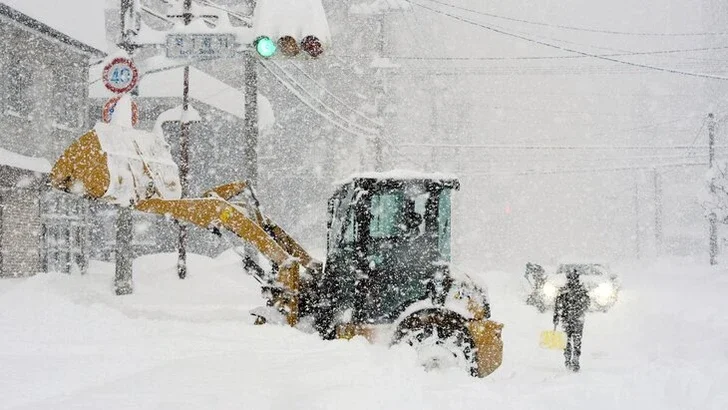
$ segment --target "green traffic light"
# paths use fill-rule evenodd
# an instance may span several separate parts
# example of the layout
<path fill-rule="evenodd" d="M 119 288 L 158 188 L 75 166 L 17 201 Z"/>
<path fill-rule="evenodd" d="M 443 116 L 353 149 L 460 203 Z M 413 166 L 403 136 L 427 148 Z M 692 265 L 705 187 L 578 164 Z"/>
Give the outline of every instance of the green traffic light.
<path fill-rule="evenodd" d="M 261 36 L 256 39 L 255 43 L 255 47 L 257 52 L 261 57 L 266 58 L 272 57 L 276 53 L 277 47 L 276 43 L 267 36 Z"/>

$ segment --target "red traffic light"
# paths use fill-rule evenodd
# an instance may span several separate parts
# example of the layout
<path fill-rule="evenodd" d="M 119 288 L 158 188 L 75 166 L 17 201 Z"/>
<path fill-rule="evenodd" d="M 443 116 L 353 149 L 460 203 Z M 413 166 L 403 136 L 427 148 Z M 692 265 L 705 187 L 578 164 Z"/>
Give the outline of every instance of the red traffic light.
<path fill-rule="evenodd" d="M 312 57 L 316 58 L 316 57 L 320 56 L 323 52 L 323 47 L 321 42 L 316 36 L 309 35 L 304 38 L 301 42 L 301 48 Z"/>

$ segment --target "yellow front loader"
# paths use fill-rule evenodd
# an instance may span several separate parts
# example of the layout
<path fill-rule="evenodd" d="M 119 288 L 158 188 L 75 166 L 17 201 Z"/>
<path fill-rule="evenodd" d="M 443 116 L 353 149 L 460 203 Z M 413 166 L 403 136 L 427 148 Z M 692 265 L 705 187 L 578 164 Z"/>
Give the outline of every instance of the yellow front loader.
<path fill-rule="evenodd" d="M 100 123 L 70 146 L 56 163 L 51 174 L 52 187 L 92 199 L 169 217 L 217 232 L 228 231 L 252 246 L 271 262 L 274 270 L 263 285 L 269 306 L 253 312 L 257 317 L 256 323 L 284 322 L 292 326 L 310 326 L 326 339 L 362 336 L 373 342 L 403 343 L 416 347 L 420 361 L 426 368 L 452 366 L 463 367 L 472 375 L 484 377 L 500 366 L 502 359 L 501 324 L 490 320 L 490 307 L 485 293 L 465 275 L 458 275 L 450 270 L 450 193 L 460 185 L 453 179 L 420 175 L 375 174 L 358 176 L 340 185 L 329 203 L 328 249 L 325 265 L 311 257 L 292 237 L 260 211 L 252 188 L 245 182 L 234 182 L 211 189 L 199 198 L 181 198 L 178 169 L 163 138 L 158 135 L 118 125 Z"/>

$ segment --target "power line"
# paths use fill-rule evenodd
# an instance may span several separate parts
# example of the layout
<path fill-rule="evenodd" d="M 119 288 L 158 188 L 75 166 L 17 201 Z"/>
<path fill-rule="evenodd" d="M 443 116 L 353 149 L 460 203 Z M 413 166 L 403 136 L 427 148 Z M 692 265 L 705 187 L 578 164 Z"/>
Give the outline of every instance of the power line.
<path fill-rule="evenodd" d="M 327 115 L 317 108 L 304 98 L 304 96 L 289 83 L 282 78 L 277 74 L 263 61 L 259 61 L 260 65 L 262 66 L 280 83 L 292 94 L 300 101 L 306 105 L 321 117 L 338 128 L 352 135 L 368 140 L 372 139 L 371 135 L 364 134 L 359 131 L 350 128 L 340 123 L 333 118 Z"/>
<path fill-rule="evenodd" d="M 436 0 L 426 0 L 449 7 L 489 17 L 539 26 L 563 29 L 567 30 L 606 34 L 633 36 L 664 37 L 680 37 L 703 36 L 721 36 L 728 35 L 728 32 L 704 32 L 682 33 L 669 33 L 647 32 L 631 32 L 611 30 L 597 29 L 565 25 L 554 24 L 523 19 L 514 18 L 462 7 Z"/>
<path fill-rule="evenodd" d="M 702 147 L 691 145 L 665 145 L 661 146 L 641 145 L 545 145 L 520 145 L 498 144 L 431 144 L 426 143 L 422 144 L 398 144 L 402 147 L 417 147 L 440 148 L 477 149 L 519 150 L 552 150 L 575 151 L 582 151 L 597 150 L 601 151 L 608 150 L 690 150 L 696 148 L 707 148 L 707 146 Z M 716 148 L 728 148 L 728 145 L 716 146 Z"/>
<path fill-rule="evenodd" d="M 500 173 L 496 172 L 474 173 L 457 173 L 457 174 L 468 177 L 506 176 L 522 176 L 545 175 L 570 174 L 596 173 L 611 172 L 620 172 L 638 170 L 651 170 L 657 168 L 675 168 L 699 166 L 708 166 L 708 162 L 687 163 L 684 162 L 680 163 L 672 163 L 655 165 L 643 166 L 606 167 L 600 168 L 567 169 L 545 170 L 532 170 Z"/>
<path fill-rule="evenodd" d="M 347 103 L 327 89 L 326 87 L 319 83 L 311 76 L 307 73 L 294 62 L 291 62 L 291 66 L 292 65 L 305 76 L 311 80 L 314 84 L 320 88 L 326 93 L 334 98 L 338 102 L 348 109 L 362 118 L 368 121 L 374 125 L 381 127 L 382 123 L 378 121 L 374 120 L 370 118 L 366 115 L 348 105 Z"/>
<path fill-rule="evenodd" d="M 209 0 L 196 0 L 207 6 L 225 12 L 230 16 L 234 17 L 243 23 L 247 27 L 252 27 L 252 20 L 248 17 L 219 5 Z"/>
<path fill-rule="evenodd" d="M 305 104 L 320 116 L 338 128 L 352 135 L 360 137 L 370 141 L 374 138 L 372 135 L 363 134 L 360 132 L 347 127 L 330 117 L 314 106 L 302 96 L 300 92 L 294 88 L 291 84 L 284 80 L 262 61 L 259 63 L 298 99 Z M 312 95 L 293 79 L 290 76 L 282 67 L 275 65 L 280 70 L 308 95 L 324 107 L 327 111 L 344 120 L 348 123 L 355 126 L 360 129 L 367 129 L 350 122 L 335 110 L 325 104 Z M 401 152 L 398 147 L 386 138 L 382 140 L 392 148 L 398 156 L 414 165 L 418 165 L 416 162 Z"/>
<path fill-rule="evenodd" d="M 146 6 L 141 6 L 141 11 L 142 11 L 158 19 L 169 23 L 171 22 L 169 19 Z"/>
<path fill-rule="evenodd" d="M 395 60 L 414 61 L 499 61 L 522 60 L 565 60 L 591 58 L 591 56 L 583 55 L 569 55 L 567 56 L 508 56 L 486 57 L 433 57 L 411 56 L 384 56 L 387 58 Z M 620 57 L 631 56 L 652 55 L 671 54 L 708 51 L 728 50 L 728 46 L 722 46 L 720 47 L 708 47 L 681 49 L 661 50 L 638 52 L 628 52 L 620 53 L 600 54 L 597 56 L 604 57 Z M 369 56 L 338 55 L 338 57 L 344 58 L 359 59 L 369 58 Z"/>
<path fill-rule="evenodd" d="M 405 0 L 412 4 L 430 11 L 439 14 L 497 33 L 547 47 L 598 59 L 650 70 L 701 78 L 728 81 L 728 78 L 724 77 L 707 74 L 687 72 L 668 68 L 649 65 L 630 62 L 609 57 L 599 56 L 601 55 L 581 51 L 546 42 L 510 32 L 480 23 L 436 9 L 417 3 L 411 0 Z"/>
<path fill-rule="evenodd" d="M 345 117 L 334 109 L 329 106 L 324 102 L 319 99 L 294 79 L 293 76 L 284 69 L 277 63 L 275 61 L 271 61 L 272 65 L 276 66 L 292 83 L 299 87 L 299 89 L 305 93 L 311 98 L 322 106 L 328 111 L 345 122 L 365 133 L 369 135 L 375 135 L 377 132 L 377 130 L 365 127 L 358 124 Z"/>
<path fill-rule="evenodd" d="M 520 163 L 551 163 L 556 161 L 564 163 L 571 163 L 586 162 L 593 163 L 597 161 L 602 164 L 608 162 L 622 162 L 639 161 L 643 162 L 650 161 L 668 160 L 703 159 L 707 160 L 707 152 L 704 154 L 692 154 L 688 153 L 677 155 L 613 155 L 605 156 L 600 153 L 598 156 L 585 156 L 580 153 L 579 157 L 549 156 L 527 157 L 517 154 L 514 156 L 479 156 L 471 161 L 462 161 L 466 164 L 475 165 L 487 162 L 490 164 L 509 164 L 514 165 Z M 591 153 L 596 155 L 596 152 Z"/>

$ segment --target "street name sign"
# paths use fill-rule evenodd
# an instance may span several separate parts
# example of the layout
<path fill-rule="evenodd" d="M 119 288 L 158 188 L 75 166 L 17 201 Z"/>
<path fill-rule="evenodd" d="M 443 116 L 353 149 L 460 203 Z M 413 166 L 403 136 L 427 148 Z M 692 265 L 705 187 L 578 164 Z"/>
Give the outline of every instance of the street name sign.
<path fill-rule="evenodd" d="M 197 58 L 201 57 L 214 58 L 228 58 L 236 56 L 236 46 L 235 35 L 231 34 L 198 34 L 177 33 L 173 34 L 168 34 L 166 40 L 166 47 L 167 57 L 180 59 L 185 58 Z"/>

